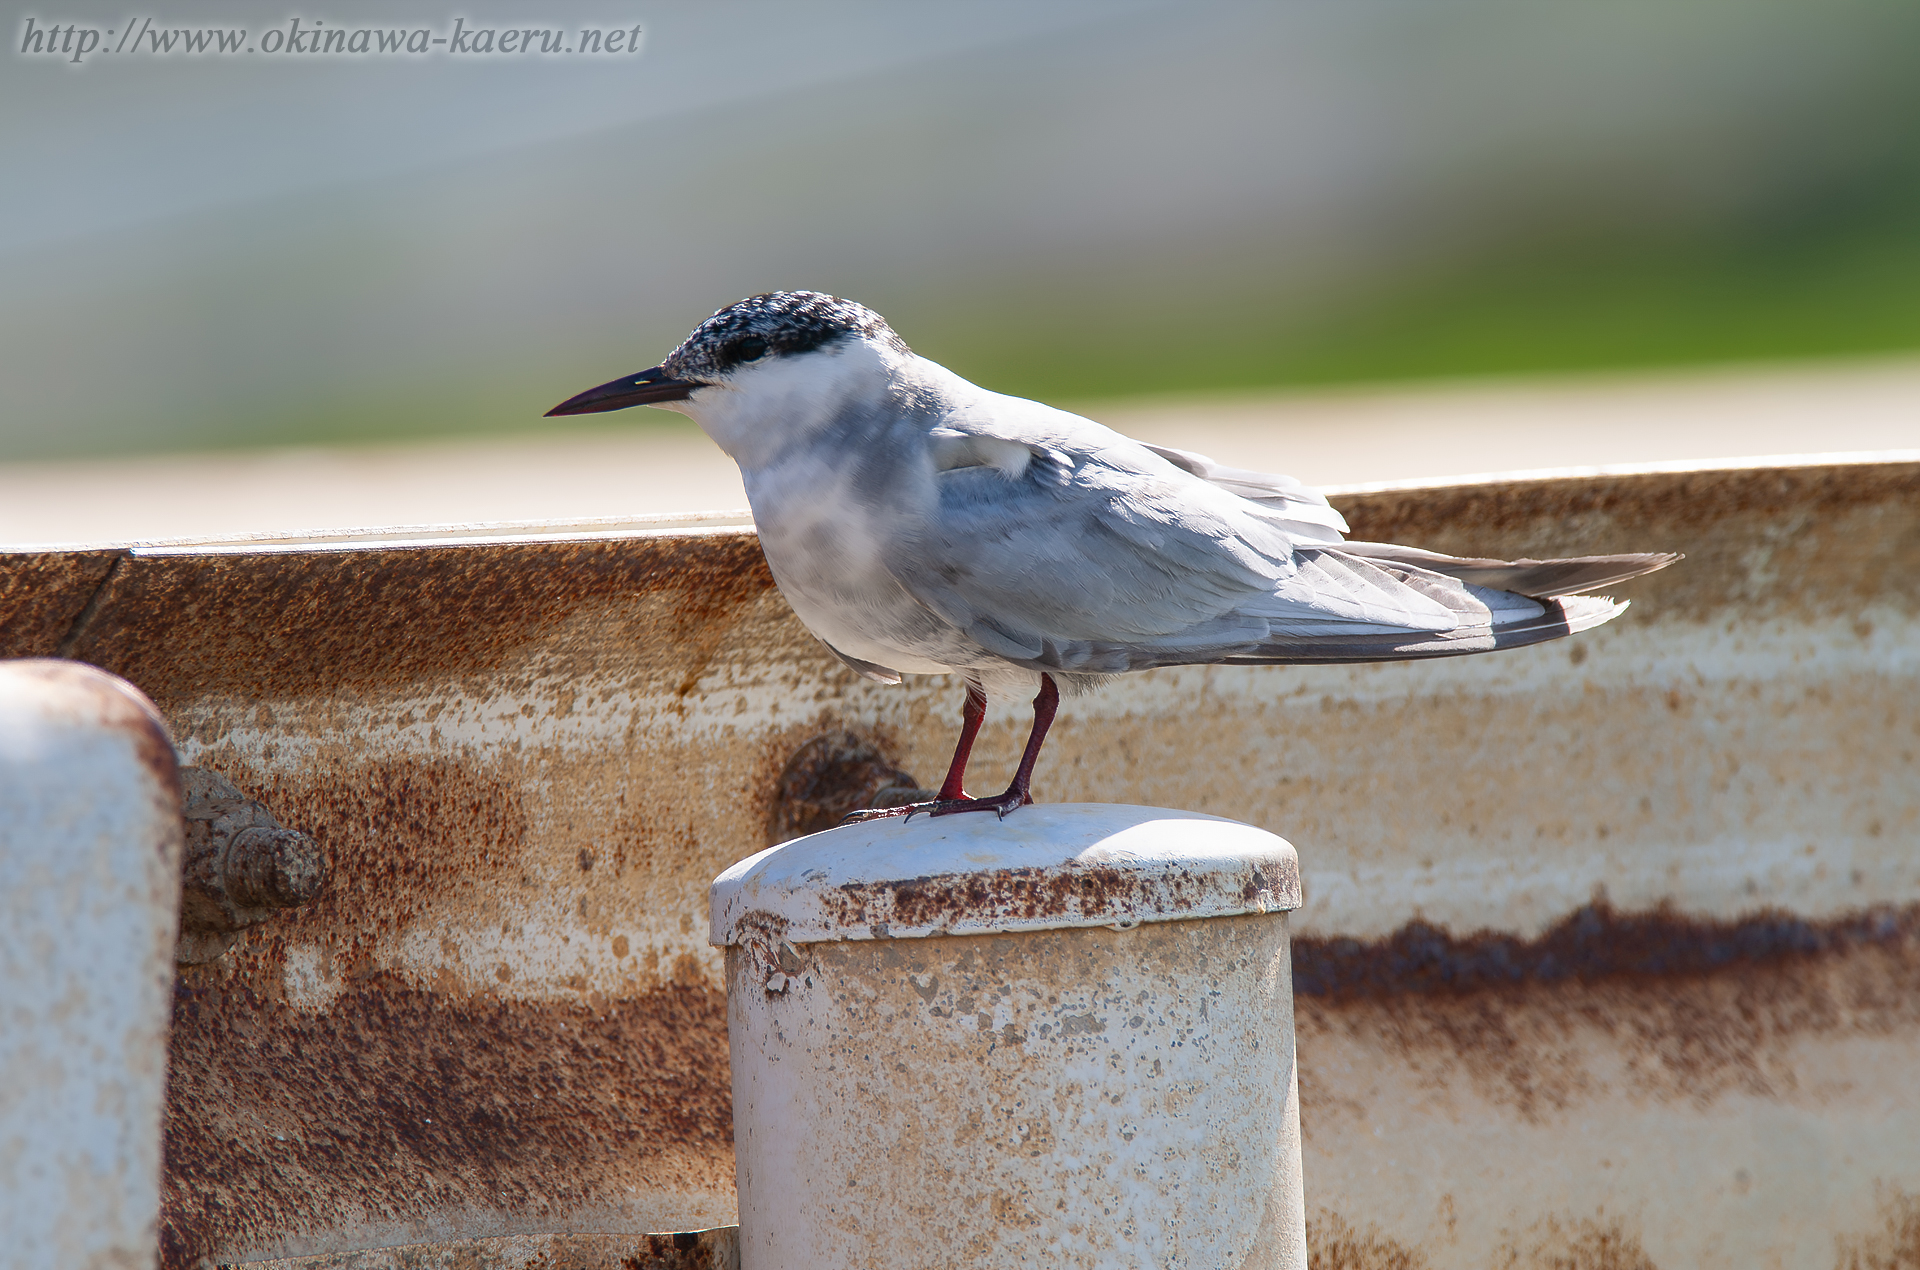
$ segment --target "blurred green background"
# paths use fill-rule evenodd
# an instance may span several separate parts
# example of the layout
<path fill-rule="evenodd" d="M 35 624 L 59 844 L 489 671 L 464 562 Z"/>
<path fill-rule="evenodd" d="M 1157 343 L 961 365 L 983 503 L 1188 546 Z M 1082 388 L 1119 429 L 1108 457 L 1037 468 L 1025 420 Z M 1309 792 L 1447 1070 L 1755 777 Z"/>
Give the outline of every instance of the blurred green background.
<path fill-rule="evenodd" d="M 587 427 L 685 426 L 660 412 L 543 422 L 542 410 L 584 387 L 651 364 L 711 310 L 753 292 L 802 286 L 852 296 L 883 312 L 917 350 L 992 388 L 1060 401 L 1282 386 L 1829 356 L 1920 349 L 1920 6 L 1876 0 L 1627 0 L 1605 5 L 1485 0 L 1195 2 L 635 3 L 460 8 L 469 25 L 646 26 L 645 51 L 632 58 L 96 58 L 83 66 L 11 53 L 0 83 L 0 459 L 334 443 Z M 333 5 L 317 16 L 340 25 L 450 25 L 454 10 L 398 1 Z M 288 16 L 257 4 L 154 11 L 156 23 L 264 27 Z M 37 21 L 118 26 L 122 9 L 84 4 L 33 10 Z"/>

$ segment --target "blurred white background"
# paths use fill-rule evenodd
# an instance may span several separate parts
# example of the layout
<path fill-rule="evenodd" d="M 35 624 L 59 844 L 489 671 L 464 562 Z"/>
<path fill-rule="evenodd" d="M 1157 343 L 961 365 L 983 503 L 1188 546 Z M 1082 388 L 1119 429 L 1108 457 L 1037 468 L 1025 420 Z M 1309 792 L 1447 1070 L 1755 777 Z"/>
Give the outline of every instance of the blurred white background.
<path fill-rule="evenodd" d="M 1920 445 L 1920 159 L 1920 78 L 1910 74 L 1920 9 L 1891 1 L 1679 0 L 1545 6 L 1513 0 L 846 3 L 641 3 L 463 8 L 468 25 L 644 26 L 645 49 L 633 58 L 96 57 L 84 65 L 17 54 L 25 9 L 14 9 L 0 108 L 0 539 L 97 540 L 378 523 L 629 514 L 738 500 L 728 465 L 680 419 L 656 410 L 552 422 L 541 411 L 577 390 L 653 363 L 705 314 L 750 292 L 801 286 L 849 295 L 883 312 L 915 348 L 985 385 L 1077 407 L 1119 427 L 1327 483 L 1503 469 Z M 450 27 L 453 10 L 399 0 L 305 12 L 330 24 Z M 155 24 L 268 26 L 291 16 L 252 3 L 153 11 Z M 124 10 L 86 3 L 33 11 L 36 22 L 120 25 Z"/>

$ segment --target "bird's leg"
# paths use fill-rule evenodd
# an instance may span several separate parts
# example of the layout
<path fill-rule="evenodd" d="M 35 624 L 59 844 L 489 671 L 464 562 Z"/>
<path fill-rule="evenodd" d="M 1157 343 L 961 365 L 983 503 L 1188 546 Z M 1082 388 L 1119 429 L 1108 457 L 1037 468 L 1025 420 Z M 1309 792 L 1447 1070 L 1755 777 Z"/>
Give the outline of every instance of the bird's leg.
<path fill-rule="evenodd" d="M 909 816 L 917 812 L 931 811 L 947 803 L 970 800 L 963 787 L 965 773 L 973 746 L 984 720 L 987 702 L 984 689 L 977 683 L 968 680 L 962 715 L 962 727 L 947 775 L 933 801 L 887 808 L 854 811 L 843 818 L 841 823 L 852 823 L 894 816 Z"/>
<path fill-rule="evenodd" d="M 1004 793 L 990 798 L 960 798 L 949 802 L 944 796 L 929 809 L 931 814 L 937 816 L 970 811 L 992 810 L 1001 818 L 1016 808 L 1031 803 L 1030 785 L 1038 754 L 1057 711 L 1059 695 L 1056 683 L 1050 675 L 1043 673 L 1039 692 L 1033 702 L 1034 716 L 1033 725 L 1013 781 Z"/>
<path fill-rule="evenodd" d="M 968 799 L 963 787 L 966 768 L 970 759 L 971 750 L 985 717 L 987 702 L 983 687 L 977 683 L 968 681 L 963 708 L 963 725 L 947 775 L 936 796 L 937 802 Z"/>

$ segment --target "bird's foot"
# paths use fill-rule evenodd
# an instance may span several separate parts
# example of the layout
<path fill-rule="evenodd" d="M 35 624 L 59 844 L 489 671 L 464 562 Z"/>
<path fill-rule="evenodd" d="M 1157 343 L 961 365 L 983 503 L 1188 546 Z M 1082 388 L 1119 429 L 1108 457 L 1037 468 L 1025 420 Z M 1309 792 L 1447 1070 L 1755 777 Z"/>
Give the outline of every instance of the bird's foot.
<path fill-rule="evenodd" d="M 906 786 L 891 786 L 877 792 L 871 799 L 871 807 L 848 812 L 837 823 L 843 825 L 876 820 L 891 817 L 905 817 L 921 811 L 928 811 L 940 801 L 941 795 L 933 790 Z M 960 797 L 967 797 L 962 790 Z"/>
<path fill-rule="evenodd" d="M 891 807 L 856 810 L 848 813 L 837 823 L 844 825 L 867 822 L 892 817 L 902 817 L 909 816 L 917 811 L 926 811 L 936 806 L 937 802 L 922 802 Z"/>
<path fill-rule="evenodd" d="M 1012 811 L 1022 806 L 1031 804 L 1033 799 L 1026 790 L 1014 787 L 999 795 L 983 798 L 965 798 L 953 800 L 937 801 L 928 808 L 930 816 L 939 816 L 978 811 L 994 811 L 998 819 L 1003 819 Z"/>
<path fill-rule="evenodd" d="M 1034 801 L 1025 791 L 1010 789 L 999 795 L 985 798 L 963 797 L 947 799 L 938 798 L 890 807 L 859 810 L 846 814 L 839 823 L 843 825 L 868 822 L 891 817 L 910 818 L 918 813 L 939 816 L 978 811 L 993 811 L 1001 819 L 1014 809 Z"/>

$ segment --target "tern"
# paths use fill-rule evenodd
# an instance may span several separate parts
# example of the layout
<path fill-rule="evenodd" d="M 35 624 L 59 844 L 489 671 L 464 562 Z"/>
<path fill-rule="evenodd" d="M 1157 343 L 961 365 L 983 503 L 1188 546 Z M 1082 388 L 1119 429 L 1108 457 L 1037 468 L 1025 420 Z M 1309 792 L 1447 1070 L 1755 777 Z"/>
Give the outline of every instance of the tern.
<path fill-rule="evenodd" d="M 772 576 L 803 624 L 857 674 L 896 685 L 903 674 L 960 674 L 966 686 L 959 743 L 935 799 L 856 817 L 992 810 L 1002 817 L 1028 802 L 1036 761 L 1064 689 L 1081 692 L 1121 673 L 1188 664 L 1323 664 L 1421 659 L 1521 647 L 1585 630 L 1616 617 L 1627 605 L 1583 593 L 1660 569 L 1681 558 L 1672 552 L 1515 561 L 1462 558 L 1400 545 L 1346 541 L 1347 523 L 1323 496 L 1288 477 L 1238 469 L 1184 450 L 1137 442 L 1082 416 L 982 388 L 912 351 L 878 314 L 854 302 L 813 291 L 758 294 L 715 312 L 658 365 L 585 391 L 547 412 L 554 417 L 653 405 L 685 413 L 738 464 Z M 989 699 L 1032 693 L 1033 724 L 1012 783 L 1002 794 L 976 799 L 962 785 Z"/>

